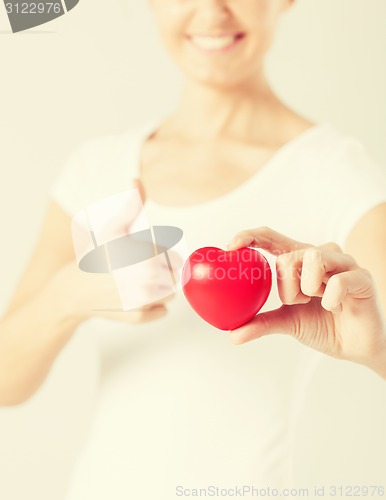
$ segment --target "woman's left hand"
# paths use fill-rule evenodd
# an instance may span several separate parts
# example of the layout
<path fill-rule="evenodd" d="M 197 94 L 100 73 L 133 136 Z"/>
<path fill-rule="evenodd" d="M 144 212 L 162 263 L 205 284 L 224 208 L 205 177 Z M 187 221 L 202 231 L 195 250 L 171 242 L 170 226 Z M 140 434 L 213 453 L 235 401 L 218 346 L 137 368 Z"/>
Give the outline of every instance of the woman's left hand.
<path fill-rule="evenodd" d="M 239 232 L 228 246 L 228 251 L 247 246 L 264 249 L 277 256 L 276 265 L 278 292 L 283 305 L 278 309 L 258 314 L 246 324 L 231 332 L 231 341 L 236 344 L 244 343 L 271 333 L 280 333 L 289 334 L 305 345 L 336 358 L 353 361 L 367 366 L 386 379 L 386 323 L 373 278 L 369 271 L 360 267 L 352 256 L 347 254 L 335 243 L 328 243 L 318 246 L 302 243 L 289 238 L 267 227 Z"/>

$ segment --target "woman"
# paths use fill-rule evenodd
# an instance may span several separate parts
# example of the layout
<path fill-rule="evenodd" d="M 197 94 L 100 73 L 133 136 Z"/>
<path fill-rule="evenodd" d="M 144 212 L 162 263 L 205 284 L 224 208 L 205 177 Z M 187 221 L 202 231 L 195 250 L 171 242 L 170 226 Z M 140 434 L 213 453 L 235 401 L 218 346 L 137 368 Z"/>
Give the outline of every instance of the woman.
<path fill-rule="evenodd" d="M 293 477 L 294 427 L 306 395 L 310 371 L 323 353 L 361 363 L 386 379 L 385 354 L 386 267 L 381 256 L 386 240 L 386 180 L 380 169 L 370 161 L 360 144 L 328 124 L 316 124 L 294 112 L 275 96 L 264 74 L 264 61 L 280 15 L 293 4 L 291 0 L 212 0 L 208 1 L 150 0 L 164 44 L 186 77 L 182 99 L 174 112 L 116 136 L 96 138 L 75 151 L 52 190 L 53 198 L 37 248 L 1 324 L 0 361 L 8 376 L 0 391 L 0 403 L 11 406 L 26 400 L 40 387 L 57 355 L 82 324 L 100 333 L 102 381 L 95 417 L 69 487 L 67 499 L 170 499 L 212 485 L 227 489 L 236 484 L 275 488 L 288 487 Z M 278 283 L 265 306 L 268 310 L 228 336 L 236 344 L 272 333 L 291 333 L 286 336 L 272 336 L 236 349 L 224 334 L 216 331 L 190 310 L 181 292 L 133 312 L 110 312 L 120 302 L 111 276 L 81 273 L 74 260 L 70 228 L 71 216 L 89 204 L 129 188 L 138 177 L 146 198 L 146 213 L 153 225 L 166 224 L 182 227 L 191 251 L 201 246 L 224 246 L 234 234 L 239 234 L 230 248 L 255 244 L 277 258 Z M 144 296 L 155 283 L 145 276 L 133 291 Z M 158 268 L 159 286 L 164 278 L 164 270 Z M 242 228 L 259 228 L 239 233 Z"/>

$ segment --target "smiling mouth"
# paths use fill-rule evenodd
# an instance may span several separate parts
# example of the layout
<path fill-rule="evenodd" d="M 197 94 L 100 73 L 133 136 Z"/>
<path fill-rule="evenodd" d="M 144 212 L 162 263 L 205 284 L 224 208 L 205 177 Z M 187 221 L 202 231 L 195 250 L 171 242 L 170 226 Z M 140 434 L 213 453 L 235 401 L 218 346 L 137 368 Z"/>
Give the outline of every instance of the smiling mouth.
<path fill-rule="evenodd" d="M 210 52 L 220 52 L 227 51 L 233 48 L 240 43 L 241 40 L 246 37 L 244 33 L 235 33 L 233 34 L 219 35 L 215 36 L 203 35 L 188 35 L 187 38 L 190 42 L 194 46 L 199 49 Z"/>

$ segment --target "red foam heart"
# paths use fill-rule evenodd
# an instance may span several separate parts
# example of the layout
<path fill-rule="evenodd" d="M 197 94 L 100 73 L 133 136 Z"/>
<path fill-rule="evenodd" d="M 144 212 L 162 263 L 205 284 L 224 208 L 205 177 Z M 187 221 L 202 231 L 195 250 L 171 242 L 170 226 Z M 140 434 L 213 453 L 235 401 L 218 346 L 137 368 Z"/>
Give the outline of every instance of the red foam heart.
<path fill-rule="evenodd" d="M 184 264 L 182 275 L 182 283 L 184 294 L 192 308 L 206 321 L 212 325 L 222 330 L 231 330 L 237 328 L 252 319 L 263 306 L 269 295 L 272 283 L 272 273 L 267 259 L 258 251 L 249 247 L 231 251 L 225 251 L 215 247 L 203 247 L 192 253 Z"/>

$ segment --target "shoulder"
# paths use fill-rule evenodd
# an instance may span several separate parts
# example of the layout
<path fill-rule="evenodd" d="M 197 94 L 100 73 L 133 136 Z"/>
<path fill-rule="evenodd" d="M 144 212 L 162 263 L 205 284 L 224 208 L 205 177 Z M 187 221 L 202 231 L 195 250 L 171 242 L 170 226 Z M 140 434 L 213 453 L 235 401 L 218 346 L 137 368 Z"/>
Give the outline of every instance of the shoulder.
<path fill-rule="evenodd" d="M 149 125 L 149 121 L 144 121 L 138 124 L 128 127 L 118 133 L 95 136 L 82 141 L 68 156 L 62 168 L 51 187 L 50 196 L 68 212 L 73 213 L 77 210 L 93 202 L 128 188 L 135 175 L 137 158 L 137 148 L 142 136 Z"/>
<path fill-rule="evenodd" d="M 386 171 L 375 159 L 359 139 L 335 126 L 328 123 L 318 123 L 307 132 L 310 140 L 304 142 L 303 155 L 305 167 L 311 176 L 316 176 L 321 182 L 326 181 L 330 184 L 331 189 L 339 189 L 343 187 L 342 183 L 344 179 L 347 185 L 354 184 L 361 178 L 366 178 L 366 183 L 375 184 L 375 180 L 379 181 L 383 184 L 385 179 Z"/>
<path fill-rule="evenodd" d="M 371 210 L 386 201 L 386 169 L 372 157 L 362 142 L 352 135 L 328 123 L 320 123 L 308 131 L 300 142 L 300 147 L 292 149 L 295 153 L 292 159 L 293 171 L 296 176 L 293 182 L 299 196 L 297 200 L 304 212 L 304 220 L 317 228 L 318 234 L 323 241 L 334 241 L 344 248 L 348 236 L 360 219 Z"/>
<path fill-rule="evenodd" d="M 323 161 L 327 161 L 343 155 L 354 149 L 363 148 L 363 146 L 360 141 L 353 136 L 334 125 L 328 122 L 319 122 L 305 132 L 310 135 L 311 140 L 309 142 L 310 151 L 317 152 Z"/>
<path fill-rule="evenodd" d="M 331 239 L 338 242 L 341 246 L 345 247 L 349 236 L 355 228 L 360 230 L 362 238 L 364 229 L 384 224 L 386 195 L 386 168 L 372 156 L 363 143 L 355 137 L 345 133 L 331 126 L 331 134 L 335 134 L 336 140 L 331 142 L 331 148 L 323 156 L 323 163 L 319 165 L 318 180 L 318 190 L 320 194 L 319 198 L 329 210 L 331 214 L 330 221 L 332 233 Z"/>
<path fill-rule="evenodd" d="M 130 155 L 131 149 L 140 138 L 143 129 L 146 124 L 140 122 L 140 124 L 126 128 L 118 133 L 94 136 L 82 141 L 73 151 L 69 156 L 71 159 L 76 158 L 89 168 L 94 169 L 98 166 L 107 162 L 111 165 L 115 164 L 117 160 L 119 160 L 125 155 Z"/>
<path fill-rule="evenodd" d="M 327 124 L 325 130 L 326 146 L 322 158 L 322 173 L 331 175 L 331 177 L 327 177 L 331 182 L 331 186 L 339 190 L 351 188 L 355 186 L 358 191 L 365 187 L 384 190 L 386 186 L 386 168 L 371 154 L 362 141 L 350 134 L 346 133 L 335 127 Z M 361 182 L 365 183 L 363 185 L 357 184 Z"/>
<path fill-rule="evenodd" d="M 136 124 L 132 124 L 118 133 L 114 134 L 95 136 L 83 142 L 73 153 L 79 157 L 83 164 L 85 169 L 90 175 L 108 175 L 111 180 L 115 174 L 118 180 L 120 175 L 126 176 L 132 174 L 137 175 L 139 155 L 141 146 L 144 140 L 161 122 L 163 117 L 157 116 L 153 116 L 152 118 L 144 119 Z"/>

